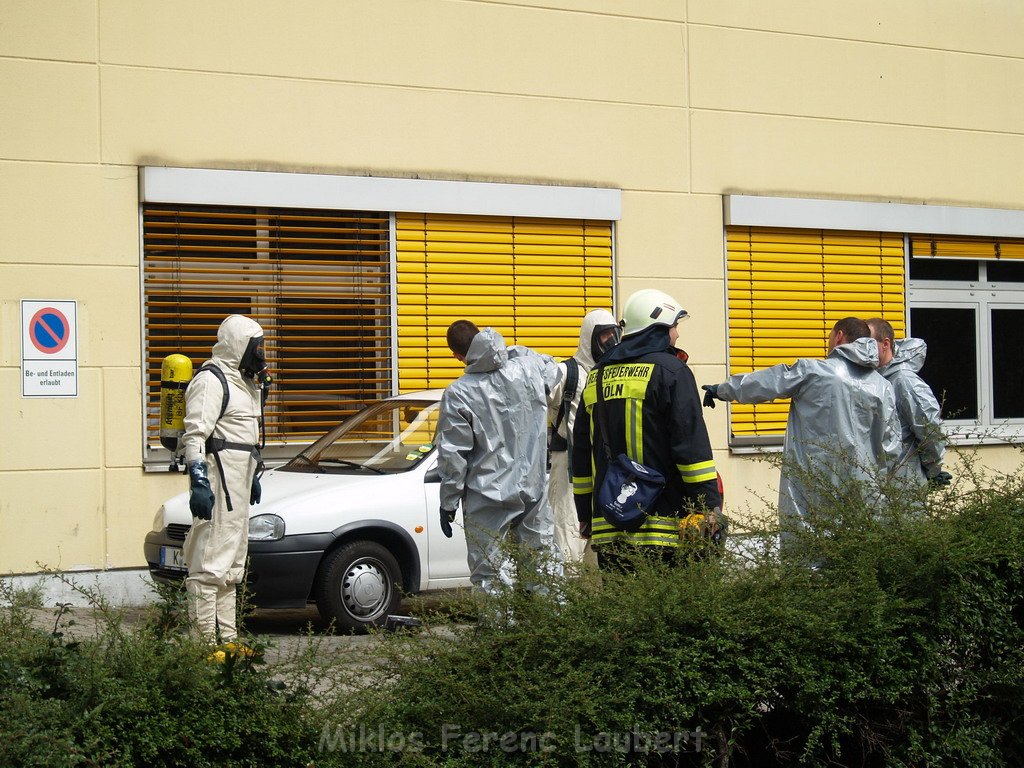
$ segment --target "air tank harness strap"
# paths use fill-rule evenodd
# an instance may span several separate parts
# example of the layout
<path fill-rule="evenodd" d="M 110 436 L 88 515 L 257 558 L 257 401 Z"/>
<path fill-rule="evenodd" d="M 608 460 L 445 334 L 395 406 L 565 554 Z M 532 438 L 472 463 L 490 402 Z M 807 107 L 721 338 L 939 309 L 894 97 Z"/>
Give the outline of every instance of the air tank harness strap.
<path fill-rule="evenodd" d="M 259 448 L 254 445 L 239 443 L 211 437 L 206 441 L 205 452 L 212 455 L 219 471 L 221 480 L 221 485 L 224 491 L 226 504 L 229 511 L 233 511 L 233 507 L 225 476 L 223 466 L 219 454 L 223 450 L 239 451 L 249 453 L 257 462 L 255 478 L 260 478 L 265 470 Z"/>

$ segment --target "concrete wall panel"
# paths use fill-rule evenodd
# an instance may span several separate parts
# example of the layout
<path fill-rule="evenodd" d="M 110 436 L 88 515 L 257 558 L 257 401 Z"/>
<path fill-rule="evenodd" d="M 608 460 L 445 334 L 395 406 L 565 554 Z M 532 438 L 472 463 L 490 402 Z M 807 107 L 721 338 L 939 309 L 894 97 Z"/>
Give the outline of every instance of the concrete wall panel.
<path fill-rule="evenodd" d="M 724 250 L 722 226 L 722 201 L 719 195 L 693 195 L 628 192 L 623 195 L 623 217 L 617 229 L 617 273 L 621 278 L 680 277 L 724 280 Z"/>
<path fill-rule="evenodd" d="M 403 89 L 390 89 L 319 82 L 116 68 L 103 74 L 104 161 L 116 164 L 160 164 L 211 167 L 323 170 L 357 170 L 406 175 L 411 171 L 478 180 L 535 179 L 657 189 L 679 189 L 686 181 L 686 115 L 681 109 Z"/>
<path fill-rule="evenodd" d="M 682 26 L 610 15 L 570 13 L 518 6 L 459 2 L 425 3 L 402 0 L 377 0 L 371 3 L 339 3 L 334 0 L 304 3 L 300 12 L 289 3 L 262 4 L 258 12 L 242 0 L 213 4 L 193 0 L 171 4 L 127 2 L 104 5 L 101 16 L 101 52 L 104 63 L 331 81 L 658 104 L 681 104 L 685 83 Z"/>
<path fill-rule="evenodd" d="M 1021 7 L 1016 3 L 999 0 L 936 0 L 902 3 L 885 0 L 864 0 L 855 4 L 838 0 L 789 0 L 784 3 L 766 3 L 760 0 L 688 0 L 688 21 L 694 25 L 712 25 L 783 32 L 820 37 L 879 42 L 903 46 L 974 52 L 1020 58 L 1022 54 L 1022 34 Z"/>
<path fill-rule="evenodd" d="M 44 6 L 37 0 L 0 0 L 0 56 L 87 62 L 95 62 L 97 55 L 97 17 L 96 0 L 62 0 L 58 3 L 48 3 Z"/>
<path fill-rule="evenodd" d="M 105 265 L 135 266 L 139 264 L 138 206 L 137 201 L 138 173 L 134 167 L 37 163 L 0 162 L 0 230 L 3 234 L 3 262 L 24 264 Z"/>
<path fill-rule="evenodd" d="M 97 470 L 6 472 L 2 474 L 3 492 L 0 496 L 0 529 L 5 533 L 0 539 L 0 573 L 37 572 L 39 564 L 47 568 L 65 570 L 81 570 L 103 568 L 104 508 L 103 472 Z M 0 380 L 6 377 L 0 372 Z"/>
<path fill-rule="evenodd" d="M 827 197 L 1004 208 L 1024 208 L 1020 183 L 1024 170 L 1024 136 L 940 130 L 735 113 L 697 112 L 693 116 L 693 191 L 707 193 L 740 193 L 805 197 Z"/>
<path fill-rule="evenodd" d="M 56 162 L 96 162 L 99 158 L 99 112 L 97 68 L 90 65 L 44 62 L 0 58 L 0 153 L 0 159 L 37 160 Z"/>
<path fill-rule="evenodd" d="M 828 39 L 697 26 L 689 32 L 693 108 L 785 115 L 800 115 L 893 124 L 1024 133 L 1024 104 L 1018 97 L 1019 85 L 1024 79 L 1024 60 Z"/>

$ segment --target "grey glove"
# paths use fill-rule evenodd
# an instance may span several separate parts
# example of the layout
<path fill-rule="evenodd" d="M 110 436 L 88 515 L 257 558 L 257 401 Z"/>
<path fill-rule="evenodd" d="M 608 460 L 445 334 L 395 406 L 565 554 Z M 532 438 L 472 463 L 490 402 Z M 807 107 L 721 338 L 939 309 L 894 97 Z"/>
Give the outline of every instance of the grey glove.
<path fill-rule="evenodd" d="M 193 517 L 203 520 L 211 520 L 214 503 L 214 496 L 208 478 L 208 467 L 205 461 L 194 461 L 187 466 L 190 478 L 190 496 L 189 505 Z"/>
<path fill-rule="evenodd" d="M 951 472 L 941 471 L 928 480 L 931 490 L 950 485 L 952 478 Z"/>
<path fill-rule="evenodd" d="M 440 511 L 440 523 L 442 531 L 447 538 L 453 538 L 453 531 L 451 523 L 456 519 L 456 510 L 446 510 L 442 508 Z"/>
<path fill-rule="evenodd" d="M 702 385 L 702 389 L 706 391 L 703 398 L 703 406 L 714 409 L 716 407 L 715 400 L 718 399 L 724 399 L 719 396 L 718 391 L 718 385 Z"/>

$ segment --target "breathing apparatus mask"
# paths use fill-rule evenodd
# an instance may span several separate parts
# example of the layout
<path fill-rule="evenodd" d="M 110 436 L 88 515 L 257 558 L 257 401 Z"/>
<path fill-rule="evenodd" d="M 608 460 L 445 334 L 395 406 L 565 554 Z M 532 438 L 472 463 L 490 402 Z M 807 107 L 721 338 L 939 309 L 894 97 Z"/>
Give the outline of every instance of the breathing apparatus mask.
<path fill-rule="evenodd" d="M 592 333 L 591 344 L 591 351 L 592 357 L 595 362 L 599 361 L 606 352 L 618 344 L 621 338 L 622 330 L 618 324 L 596 325 Z"/>
<path fill-rule="evenodd" d="M 249 339 L 246 349 L 239 364 L 239 370 L 247 377 L 251 379 L 260 387 L 266 391 L 272 383 L 272 378 L 267 369 L 263 336 L 257 336 Z"/>

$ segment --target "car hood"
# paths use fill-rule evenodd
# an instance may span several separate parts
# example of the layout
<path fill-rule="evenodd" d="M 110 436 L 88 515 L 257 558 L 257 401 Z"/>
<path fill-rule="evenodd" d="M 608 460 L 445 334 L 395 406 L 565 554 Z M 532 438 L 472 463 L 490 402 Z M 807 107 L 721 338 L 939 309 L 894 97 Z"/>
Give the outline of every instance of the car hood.
<path fill-rule="evenodd" d="M 422 472 L 414 470 L 403 473 L 388 475 L 358 472 L 347 474 L 334 473 L 328 474 L 283 471 L 277 469 L 266 472 L 261 479 L 262 495 L 261 503 L 250 508 L 249 518 L 264 514 L 276 514 L 285 519 L 287 528 L 304 528 L 299 518 L 309 510 L 325 507 L 340 508 L 339 500 L 344 500 L 344 508 L 351 508 L 353 517 L 365 516 L 366 500 L 373 509 L 387 494 L 387 488 L 406 484 L 415 476 L 417 483 L 422 483 Z M 185 491 L 167 500 L 162 506 L 162 526 L 157 519 L 156 526 L 159 530 L 170 524 L 191 525 L 192 518 L 189 506 L 189 492 Z"/>

